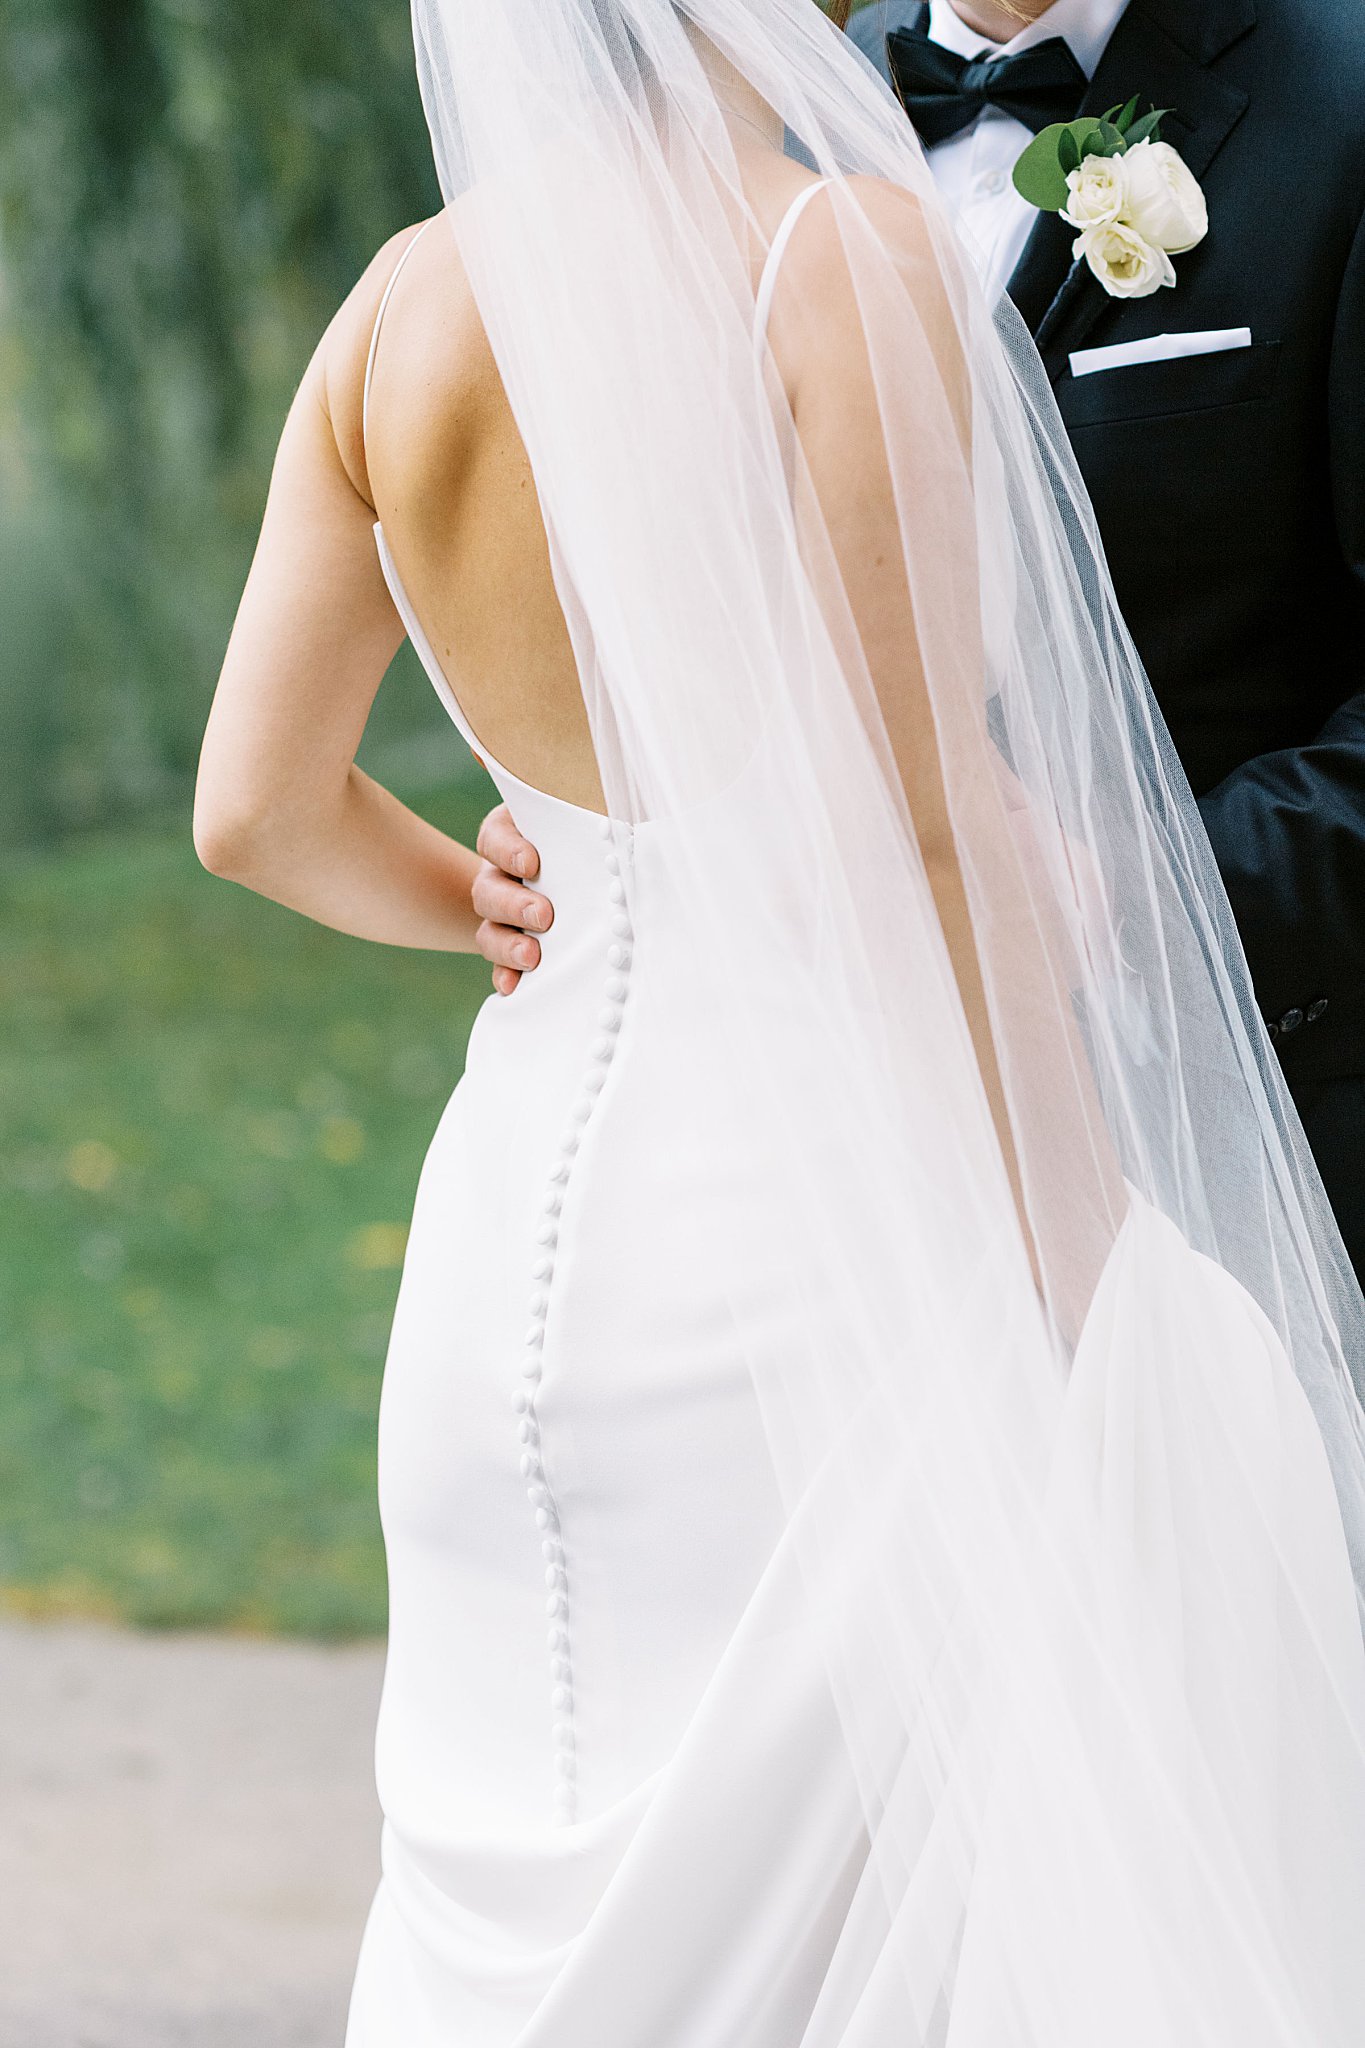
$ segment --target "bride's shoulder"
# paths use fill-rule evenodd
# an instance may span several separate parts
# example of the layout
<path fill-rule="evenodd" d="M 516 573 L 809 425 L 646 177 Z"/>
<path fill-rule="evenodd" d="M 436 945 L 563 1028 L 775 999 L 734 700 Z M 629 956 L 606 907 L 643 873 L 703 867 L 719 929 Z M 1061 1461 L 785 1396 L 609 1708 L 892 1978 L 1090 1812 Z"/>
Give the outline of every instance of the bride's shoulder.
<path fill-rule="evenodd" d="M 827 203 L 814 203 L 807 209 L 808 231 L 802 239 L 807 264 L 846 268 L 856 246 L 874 247 L 879 245 L 894 255 L 919 254 L 932 246 L 933 218 L 923 195 L 887 179 L 863 173 L 825 181 Z"/>
<path fill-rule="evenodd" d="M 330 420 L 344 464 L 358 485 L 365 479 L 364 428 L 365 398 L 371 351 L 382 315 L 387 339 L 391 316 L 395 330 L 405 325 L 395 293 L 394 315 L 384 313 L 385 300 L 399 273 L 411 260 L 412 272 L 428 272 L 420 299 L 428 301 L 434 284 L 449 297 L 453 270 L 459 269 L 453 236 L 439 231 L 445 216 L 440 214 L 404 227 L 380 246 L 335 314 L 319 344 L 308 374 L 316 382 L 318 395 Z"/>
<path fill-rule="evenodd" d="M 818 367 L 847 349 L 853 331 L 861 332 L 878 297 L 878 282 L 898 281 L 900 304 L 906 291 L 922 306 L 942 292 L 945 265 L 951 261 L 932 204 L 910 189 L 879 177 L 855 175 L 828 182 L 827 190 L 807 206 L 783 262 L 774 298 L 773 337 L 796 369 Z"/>
<path fill-rule="evenodd" d="M 901 268 L 941 259 L 943 239 L 935 220 L 936 208 L 920 194 L 883 178 L 861 174 L 823 181 L 825 189 L 806 206 L 784 259 L 780 284 L 787 299 L 829 307 L 840 299 L 857 297 L 855 274 L 883 256 Z"/>

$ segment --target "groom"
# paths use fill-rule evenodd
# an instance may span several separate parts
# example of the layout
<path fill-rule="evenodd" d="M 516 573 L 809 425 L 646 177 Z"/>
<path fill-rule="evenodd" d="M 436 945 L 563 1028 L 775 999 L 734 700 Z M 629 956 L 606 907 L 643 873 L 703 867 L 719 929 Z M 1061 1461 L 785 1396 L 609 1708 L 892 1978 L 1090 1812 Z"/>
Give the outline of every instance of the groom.
<path fill-rule="evenodd" d="M 1197 797 L 1249 956 L 1256 992 L 1357 1269 L 1365 1274 L 1365 9 L 1359 0 L 919 0 L 874 0 L 853 17 L 849 34 L 911 109 L 934 172 L 992 281 L 1008 291 L 1035 336 L 1095 507 L 1121 604 Z M 1114 298 L 1070 253 L 1074 234 L 1058 216 L 1037 214 L 1012 190 L 1011 167 L 1038 127 L 1125 103 L 1134 95 L 1169 112 L 1161 131 L 1205 189 L 1211 223 L 1205 241 L 1176 260 L 1177 285 L 1138 299 Z M 502 987 L 535 955 L 528 893 L 506 877 L 534 877 L 533 853 L 498 812 L 482 834 L 481 902 Z M 1185 354 L 1162 358 L 1150 345 L 1156 336 L 1181 336 Z"/>

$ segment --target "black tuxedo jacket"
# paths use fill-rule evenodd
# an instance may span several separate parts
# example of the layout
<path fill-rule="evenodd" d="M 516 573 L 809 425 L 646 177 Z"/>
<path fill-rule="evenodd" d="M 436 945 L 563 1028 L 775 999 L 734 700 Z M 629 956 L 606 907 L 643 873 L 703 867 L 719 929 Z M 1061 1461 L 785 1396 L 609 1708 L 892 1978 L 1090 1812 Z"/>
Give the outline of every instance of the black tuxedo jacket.
<path fill-rule="evenodd" d="M 1056 216 L 1040 216 L 1008 289 L 1036 338 L 1095 507 L 1119 598 L 1197 798 L 1238 919 L 1258 995 L 1291 1086 L 1305 1109 L 1347 1076 L 1359 1133 L 1361 1220 L 1365 1224 L 1365 7 L 1360 0 L 1130 0 L 1099 65 L 1082 111 L 1099 112 L 1134 95 L 1172 111 L 1162 130 L 1206 189 L 1211 229 L 1198 249 L 1176 258 L 1177 286 L 1136 302 L 1113 299 L 1070 254 L 1074 233 Z M 1250 327 L 1251 347 L 1072 376 L 1070 352 L 1162 333 Z M 849 32 L 886 77 L 886 33 L 928 21 L 917 0 L 874 0 Z"/>

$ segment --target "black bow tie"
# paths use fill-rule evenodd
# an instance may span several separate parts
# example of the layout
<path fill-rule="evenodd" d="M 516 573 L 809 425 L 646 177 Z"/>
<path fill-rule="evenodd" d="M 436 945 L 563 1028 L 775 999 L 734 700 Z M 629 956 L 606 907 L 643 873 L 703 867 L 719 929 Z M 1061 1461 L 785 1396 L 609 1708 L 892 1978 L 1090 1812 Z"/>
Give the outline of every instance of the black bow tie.
<path fill-rule="evenodd" d="M 1056 36 L 1008 57 L 967 59 L 911 29 L 899 29 L 888 36 L 887 55 L 896 86 L 906 110 L 926 147 L 942 142 L 966 128 L 989 105 L 1017 119 L 1035 133 L 1050 124 L 1075 118 L 1087 90 L 1087 78 L 1064 40 Z"/>

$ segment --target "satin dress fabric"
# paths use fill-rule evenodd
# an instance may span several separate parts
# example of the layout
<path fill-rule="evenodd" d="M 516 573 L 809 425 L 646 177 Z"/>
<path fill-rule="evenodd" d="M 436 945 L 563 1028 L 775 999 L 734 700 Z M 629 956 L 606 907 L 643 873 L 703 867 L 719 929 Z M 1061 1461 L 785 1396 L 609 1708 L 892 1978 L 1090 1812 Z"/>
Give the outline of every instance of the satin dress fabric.
<path fill-rule="evenodd" d="M 763 1164 L 716 1115 L 727 1025 L 700 997 L 657 828 L 621 825 L 529 787 L 494 761 L 463 718 L 377 528 L 381 560 L 400 615 L 442 701 L 542 857 L 539 884 L 557 910 L 540 966 L 511 999 L 489 998 L 423 1167 L 385 1373 L 379 1426 L 380 1502 L 390 1578 L 390 1635 L 377 1743 L 384 1867 L 355 1982 L 346 2048 L 600 2048 L 677 2040 L 777 2048 L 801 2039 L 863 1862 L 862 1825 L 822 1673 L 812 1668 L 796 1572 L 753 1385 L 751 1353 L 789 1341 L 792 1309 L 764 1256 Z M 760 291 L 761 319 L 798 202 L 774 241 Z"/>

